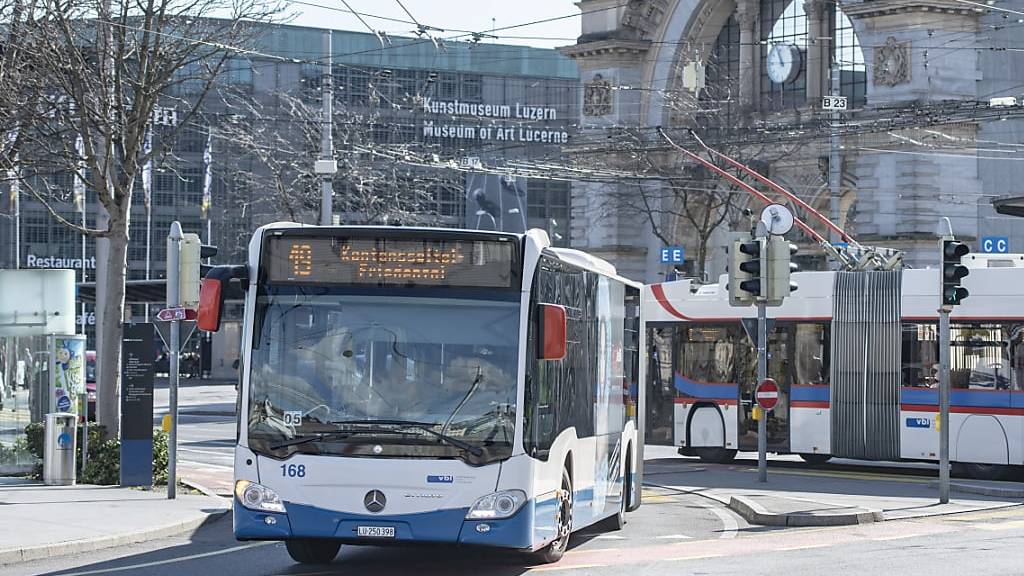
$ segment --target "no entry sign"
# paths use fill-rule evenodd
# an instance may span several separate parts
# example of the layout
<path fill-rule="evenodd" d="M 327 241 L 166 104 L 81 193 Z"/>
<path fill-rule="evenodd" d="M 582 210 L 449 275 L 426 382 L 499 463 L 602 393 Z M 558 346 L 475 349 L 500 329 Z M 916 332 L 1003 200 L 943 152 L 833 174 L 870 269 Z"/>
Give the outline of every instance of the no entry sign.
<path fill-rule="evenodd" d="M 777 404 L 779 395 L 777 383 L 772 379 L 768 378 L 761 382 L 757 387 L 755 391 L 755 399 L 759 406 L 764 410 L 772 410 Z"/>

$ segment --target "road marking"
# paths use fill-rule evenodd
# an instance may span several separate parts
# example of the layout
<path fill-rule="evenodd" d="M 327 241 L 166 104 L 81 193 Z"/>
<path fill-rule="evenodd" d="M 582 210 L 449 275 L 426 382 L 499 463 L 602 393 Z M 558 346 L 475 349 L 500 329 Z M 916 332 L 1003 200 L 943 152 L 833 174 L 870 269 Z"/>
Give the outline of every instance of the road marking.
<path fill-rule="evenodd" d="M 193 465 L 197 467 L 214 468 L 228 470 L 232 470 L 235 468 L 233 466 L 210 463 L 198 461 L 190 460 L 185 460 L 183 459 L 179 461 L 183 464 L 188 464 Z"/>
<path fill-rule="evenodd" d="M 905 539 L 918 537 L 926 535 L 921 533 L 913 533 L 909 534 L 904 534 L 891 536 L 873 537 L 869 538 L 869 540 L 876 541 L 888 541 Z"/>
<path fill-rule="evenodd" d="M 536 568 L 529 568 L 528 571 L 533 572 L 554 571 L 559 570 L 580 569 L 606 567 L 608 566 L 604 564 L 578 564 L 580 565 L 551 566 Z M 73 576 L 72 574 L 67 576 Z"/>
<path fill-rule="evenodd" d="M 621 540 L 626 540 L 626 537 L 620 535 L 612 534 L 602 534 L 595 537 L 595 539 Z"/>
<path fill-rule="evenodd" d="M 657 536 L 656 539 L 692 539 L 692 537 L 687 535 L 681 534 L 672 534 L 670 535 Z"/>
<path fill-rule="evenodd" d="M 828 543 L 816 543 L 818 544 L 796 545 L 798 546 L 776 548 L 777 551 L 789 551 L 810 549 L 827 547 L 832 545 Z"/>
<path fill-rule="evenodd" d="M 719 507 L 724 505 L 716 500 L 715 502 L 718 506 L 705 502 L 710 498 L 698 492 L 682 487 L 653 484 L 648 485 L 659 488 L 663 490 L 670 490 L 679 493 L 678 495 L 686 495 L 695 496 L 694 503 L 704 508 L 709 510 L 719 518 L 723 524 L 723 531 L 718 538 L 722 539 L 732 539 L 737 537 L 739 527 L 734 516 Z"/>
<path fill-rule="evenodd" d="M 667 558 L 664 560 L 671 561 L 679 561 L 692 560 L 703 559 L 718 558 L 724 556 L 721 554 L 705 554 L 701 555 L 694 555 L 677 557 Z"/>
<path fill-rule="evenodd" d="M 806 471 L 776 468 L 772 468 L 769 472 L 787 475 L 816 477 L 837 478 L 843 478 L 864 480 L 889 481 L 911 483 L 929 483 L 934 482 L 934 478 L 928 478 L 888 474 L 880 474 L 860 472 L 832 471 Z M 756 472 L 757 468 L 743 468 L 742 470 L 748 472 Z"/>
<path fill-rule="evenodd" d="M 70 573 L 67 573 L 62 576 L 83 576 L 97 574 L 104 574 L 129 570 L 133 570 L 175 563 L 221 555 L 253 548 L 275 544 L 277 542 L 258 542 L 226 549 L 196 554 L 157 561 L 113 568 L 103 568 L 105 569 Z"/>
<path fill-rule="evenodd" d="M 1024 528 L 1024 520 L 1013 521 L 988 524 L 975 524 L 974 527 L 979 529 L 993 531 L 1017 529 Z"/>

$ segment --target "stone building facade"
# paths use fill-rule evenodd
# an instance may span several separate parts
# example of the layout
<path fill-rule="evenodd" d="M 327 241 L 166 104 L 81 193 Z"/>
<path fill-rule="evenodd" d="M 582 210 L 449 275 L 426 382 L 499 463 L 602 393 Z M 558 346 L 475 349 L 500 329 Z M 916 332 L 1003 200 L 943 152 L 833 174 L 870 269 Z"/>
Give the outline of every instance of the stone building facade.
<path fill-rule="evenodd" d="M 575 45 L 561 49 L 578 63 L 583 91 L 580 139 L 607 140 L 608 130 L 631 132 L 663 176 L 691 170 L 658 136 L 657 128 L 693 129 L 748 164 L 753 165 L 846 228 L 863 244 L 904 250 L 907 264 L 922 268 L 936 263 L 935 235 L 940 218 L 949 217 L 956 236 L 967 239 L 978 251 L 983 237 L 1007 236 L 1011 252 L 1024 252 L 1024 231 L 1010 218 L 996 215 L 989 202 L 995 197 L 1022 192 L 1024 163 L 1012 159 L 1024 141 L 1024 121 L 1017 115 L 994 119 L 988 106 L 989 98 L 1024 95 L 1024 59 L 1012 50 L 1024 28 L 1008 10 L 1024 10 L 1024 0 L 1006 0 L 991 9 L 958 0 L 901 1 L 865 0 L 642 0 L 582 0 L 582 34 Z M 573 245 L 612 259 L 626 275 L 649 282 L 663 280 L 669 268 L 658 259 L 666 240 L 687 247 L 687 256 L 698 253 L 699 236 L 674 206 L 664 205 L 609 215 L 599 208 L 615 197 L 626 204 L 638 202 L 638 183 L 578 183 L 573 190 Z M 688 265 L 686 273 L 716 278 L 725 268 L 724 249 L 730 231 L 747 227 L 739 212 L 745 205 L 756 212 L 761 205 L 743 198 L 707 241 L 708 257 L 703 266 Z M 833 94 L 833 76 L 850 105 L 837 124 L 821 108 L 821 96 Z M 588 160 L 630 168 L 622 143 L 607 145 L 604 157 L 591 146 Z M 805 242 L 804 263 L 806 267 L 826 267 L 821 251 L 806 244 L 808 237 L 793 237 Z M 829 187 L 829 158 L 839 158 L 832 177 L 839 185 Z M 679 202 L 671 193 L 651 196 L 663 203 Z M 834 156 L 829 137 L 834 125 L 839 132 Z M 664 178 L 641 184 L 658 190 L 665 187 Z"/>

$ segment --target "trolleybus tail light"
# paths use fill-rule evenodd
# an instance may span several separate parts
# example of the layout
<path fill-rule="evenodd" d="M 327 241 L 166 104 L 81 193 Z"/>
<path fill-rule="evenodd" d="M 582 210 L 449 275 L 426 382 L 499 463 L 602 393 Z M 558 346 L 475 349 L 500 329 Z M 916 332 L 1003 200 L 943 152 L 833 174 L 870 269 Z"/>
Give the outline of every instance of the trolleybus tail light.
<path fill-rule="evenodd" d="M 246 508 L 259 511 L 285 513 L 285 508 L 280 498 L 276 492 L 262 485 L 245 480 L 238 480 L 235 485 L 235 494 L 240 503 Z"/>
<path fill-rule="evenodd" d="M 508 518 L 516 513 L 526 501 L 526 493 L 520 490 L 508 490 L 493 493 L 478 499 L 471 508 L 466 517 L 471 520 L 487 520 Z"/>

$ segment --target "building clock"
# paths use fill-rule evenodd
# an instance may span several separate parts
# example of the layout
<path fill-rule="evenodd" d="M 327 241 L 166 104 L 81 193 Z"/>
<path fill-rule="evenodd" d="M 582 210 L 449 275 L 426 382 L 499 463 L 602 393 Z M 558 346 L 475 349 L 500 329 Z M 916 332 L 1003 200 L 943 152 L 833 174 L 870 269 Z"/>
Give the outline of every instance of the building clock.
<path fill-rule="evenodd" d="M 802 67 L 802 53 L 799 47 L 793 44 L 774 44 L 769 52 L 767 60 L 767 74 L 772 82 L 779 84 L 791 82 L 798 77 Z"/>

